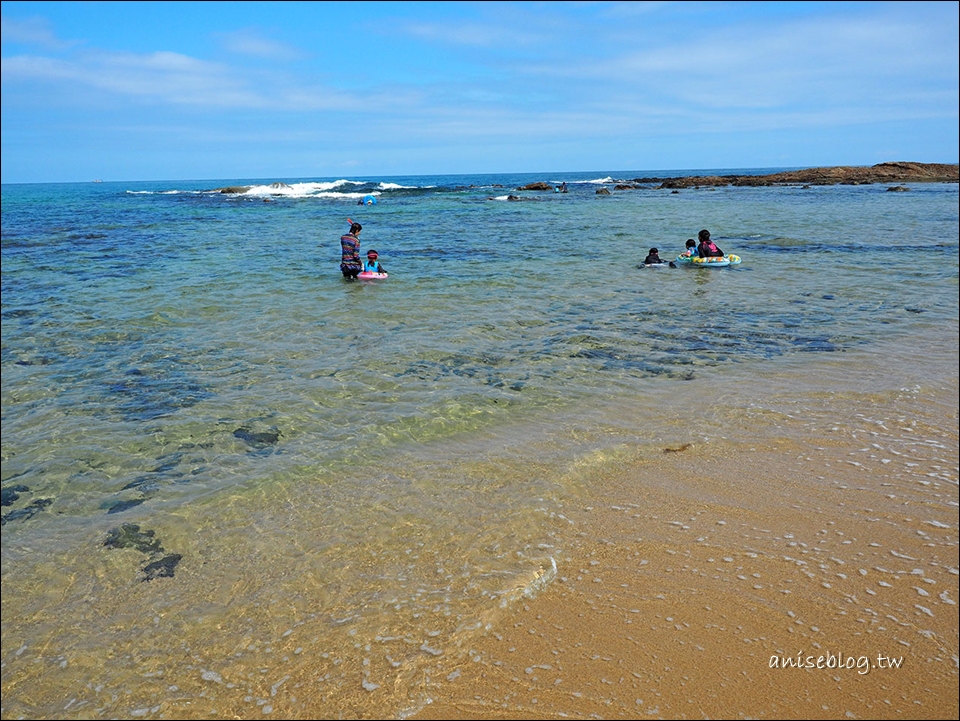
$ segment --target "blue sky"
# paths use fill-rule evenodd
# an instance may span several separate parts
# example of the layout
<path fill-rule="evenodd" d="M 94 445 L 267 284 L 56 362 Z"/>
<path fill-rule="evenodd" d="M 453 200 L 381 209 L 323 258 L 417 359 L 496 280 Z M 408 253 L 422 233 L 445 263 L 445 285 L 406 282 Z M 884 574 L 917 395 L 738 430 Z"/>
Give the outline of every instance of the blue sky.
<path fill-rule="evenodd" d="M 802 167 L 829 165 L 871 165 L 882 161 L 958 162 L 958 7 L 954 2 L 3 2 L 2 7 L 2 183 L 107 180 L 362 178 L 420 174 Z"/>

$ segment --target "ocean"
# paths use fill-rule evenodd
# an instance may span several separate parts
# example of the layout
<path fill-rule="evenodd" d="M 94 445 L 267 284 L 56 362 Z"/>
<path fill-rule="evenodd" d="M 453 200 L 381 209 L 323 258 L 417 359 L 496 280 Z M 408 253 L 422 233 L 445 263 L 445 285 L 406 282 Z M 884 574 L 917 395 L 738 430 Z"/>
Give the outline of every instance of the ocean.
<path fill-rule="evenodd" d="M 895 389 L 916 399 L 957 396 L 959 221 L 957 183 L 905 183 L 907 193 L 872 185 L 695 188 L 672 192 L 633 179 L 684 175 L 765 174 L 779 169 L 327 178 L 4 185 L 2 189 L 2 718 L 385 718 L 409 716 L 430 702 L 446 659 L 461 654 L 511 606 L 533 597 L 565 574 L 563 558 L 581 532 L 568 509 L 591 506 L 592 481 L 662 449 L 709 449 L 742 425 L 774 444 L 764 406 L 785 405 L 829 423 L 828 409 L 844 405 L 838 387 L 857 395 Z M 638 268 L 651 247 L 670 260 L 703 228 L 742 264 L 723 268 Z M 361 253 L 375 247 L 389 278 L 347 282 L 337 268 L 348 217 L 363 224 Z M 956 460 L 923 500 L 956 556 Z M 941 431 L 956 440 L 956 415 L 941 418 Z M 925 467 L 902 477 L 914 489 L 930 472 Z M 539 180 L 569 192 L 518 189 Z M 231 186 L 252 186 L 245 194 L 216 192 Z"/>

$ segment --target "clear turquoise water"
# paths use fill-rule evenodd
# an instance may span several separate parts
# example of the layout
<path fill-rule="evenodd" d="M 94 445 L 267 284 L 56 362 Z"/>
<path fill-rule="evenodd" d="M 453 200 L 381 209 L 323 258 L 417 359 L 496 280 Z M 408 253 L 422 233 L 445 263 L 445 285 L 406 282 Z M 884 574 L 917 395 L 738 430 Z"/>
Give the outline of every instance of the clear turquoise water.
<path fill-rule="evenodd" d="M 910 192 L 887 192 L 886 185 L 613 191 L 615 180 L 671 174 L 663 171 L 546 175 L 385 178 L 363 184 L 301 181 L 240 195 L 207 192 L 231 184 L 269 185 L 270 180 L 2 186 L 2 307 L 3 657 L 4 717 L 129 717 L 178 705 L 180 717 L 273 711 L 279 716 L 368 717 L 413 706 L 433 658 L 463 647 L 498 608 L 549 581 L 568 532 L 563 503 L 589 492 L 576 469 L 585 457 L 602 467 L 610 438 L 679 442 L 714 432 L 723 420 L 692 417 L 698 388 L 789 370 L 796 377 L 844 353 L 888 353 L 891 372 L 899 373 L 925 344 L 956 354 L 959 230 L 957 184 L 910 184 Z M 703 227 L 743 264 L 725 269 L 637 269 L 650 246 L 671 258 Z M 391 277 L 383 282 L 345 282 L 336 267 L 347 216 L 363 223 L 362 247 L 376 248 Z M 139 527 L 140 548 L 103 545 L 124 523 Z M 569 183 L 569 194 L 515 189 L 540 180 Z M 173 574 L 156 577 L 147 564 L 159 561 Z M 370 191 L 378 195 L 376 205 L 356 205 Z"/>

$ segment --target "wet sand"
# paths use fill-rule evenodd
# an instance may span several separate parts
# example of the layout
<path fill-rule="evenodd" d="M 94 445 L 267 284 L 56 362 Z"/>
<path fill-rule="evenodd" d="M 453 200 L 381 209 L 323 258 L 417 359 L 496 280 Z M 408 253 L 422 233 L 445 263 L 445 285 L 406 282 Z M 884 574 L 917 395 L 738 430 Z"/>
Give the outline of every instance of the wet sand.
<path fill-rule="evenodd" d="M 624 459 L 619 473 L 584 477 L 591 498 L 564 511 L 576 530 L 576 541 L 557 558 L 558 577 L 536 596 L 513 604 L 456 658 L 448 658 L 431 682 L 432 702 L 411 717 L 415 719 L 606 718 L 956 718 L 958 714 L 958 498 L 957 381 L 954 360 L 950 377 L 909 391 L 892 381 L 881 391 L 810 391 L 794 410 L 786 396 L 754 407 L 720 440 L 669 445 Z"/>

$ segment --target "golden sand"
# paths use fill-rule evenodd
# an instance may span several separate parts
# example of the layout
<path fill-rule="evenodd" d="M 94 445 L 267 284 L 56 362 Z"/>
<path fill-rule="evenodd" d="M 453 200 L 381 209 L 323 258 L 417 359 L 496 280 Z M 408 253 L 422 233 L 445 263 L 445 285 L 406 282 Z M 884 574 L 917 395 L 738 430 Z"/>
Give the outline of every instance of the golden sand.
<path fill-rule="evenodd" d="M 589 504 L 565 512 L 579 530 L 578 541 L 558 557 L 558 577 L 538 595 L 511 606 L 433 680 L 432 702 L 411 717 L 417 719 L 662 718 L 958 718 L 957 388 L 955 379 L 931 396 L 896 392 L 827 398 L 817 417 L 782 415 L 762 432 L 763 442 L 734 430 L 725 442 L 666 445 L 657 456 L 625 463 L 621 473 L 593 479 Z"/>

